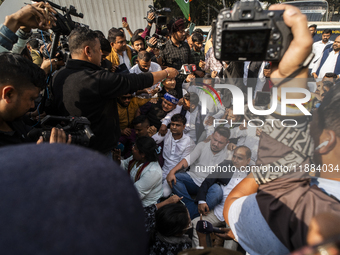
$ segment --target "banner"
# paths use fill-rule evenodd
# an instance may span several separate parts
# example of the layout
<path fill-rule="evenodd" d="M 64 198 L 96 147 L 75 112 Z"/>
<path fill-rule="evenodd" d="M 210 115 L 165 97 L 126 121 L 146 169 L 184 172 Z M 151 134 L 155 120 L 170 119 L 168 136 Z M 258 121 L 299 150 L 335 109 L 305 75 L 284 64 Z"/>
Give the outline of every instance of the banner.
<path fill-rule="evenodd" d="M 189 2 L 193 1 L 191 0 L 176 0 L 176 1 L 183 13 L 186 19 L 188 19 L 190 22 L 190 4 Z"/>

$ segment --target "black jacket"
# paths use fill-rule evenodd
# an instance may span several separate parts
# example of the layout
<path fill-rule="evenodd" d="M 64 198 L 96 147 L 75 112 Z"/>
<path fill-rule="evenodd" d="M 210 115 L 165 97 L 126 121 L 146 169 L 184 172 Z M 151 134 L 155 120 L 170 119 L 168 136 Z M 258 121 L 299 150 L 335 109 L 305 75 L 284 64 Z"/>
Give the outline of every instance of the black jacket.
<path fill-rule="evenodd" d="M 54 76 L 52 83 L 52 88 L 54 99 L 52 105 L 52 114 L 63 116 L 83 116 L 88 118 L 91 123 L 91 128 L 96 136 L 95 141 L 90 147 L 103 153 L 108 152 L 116 146 L 120 135 L 119 119 L 118 115 L 116 98 L 129 93 L 131 94 L 136 91 L 149 87 L 153 85 L 153 77 L 151 73 L 134 74 L 120 75 L 104 70 L 100 67 L 88 62 L 80 60 L 69 60 L 64 68 L 58 71 Z"/>
<path fill-rule="evenodd" d="M 222 171 L 220 172 L 216 172 L 209 174 L 209 175 L 203 182 L 200 187 L 195 200 L 197 202 L 201 200 L 206 202 L 206 196 L 210 187 L 214 184 L 216 183 L 224 185 L 227 185 L 230 181 L 233 173 L 231 171 L 227 173 Z M 228 160 L 224 160 L 223 162 L 219 164 L 219 166 L 223 167 L 228 167 L 228 166 L 232 167 L 233 165 L 232 161 Z"/>

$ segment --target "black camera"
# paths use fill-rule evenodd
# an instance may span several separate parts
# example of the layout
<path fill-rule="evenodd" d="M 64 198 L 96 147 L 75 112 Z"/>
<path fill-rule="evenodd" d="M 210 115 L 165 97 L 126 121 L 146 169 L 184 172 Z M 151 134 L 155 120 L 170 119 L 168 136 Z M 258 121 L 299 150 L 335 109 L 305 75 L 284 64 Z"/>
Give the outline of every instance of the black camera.
<path fill-rule="evenodd" d="M 151 48 L 156 48 L 161 50 L 164 49 L 165 46 L 168 39 L 165 37 L 161 35 L 157 34 L 153 34 L 152 37 L 148 37 L 147 40 L 146 45 Z M 152 44 L 148 41 L 153 37 L 155 37 L 157 41 L 157 43 L 156 44 Z"/>
<path fill-rule="evenodd" d="M 90 145 L 92 140 L 95 136 L 90 128 L 90 121 L 85 117 L 79 117 L 67 116 L 69 117 L 48 115 L 42 119 L 41 123 L 42 129 L 34 129 L 30 131 L 28 135 L 31 139 L 38 140 L 39 136 L 43 137 L 44 141 L 50 141 L 51 131 L 53 127 L 61 128 L 65 131 L 66 135 L 72 135 L 72 144 L 75 144 L 87 147 Z"/>
<path fill-rule="evenodd" d="M 223 9 L 219 13 L 216 24 L 216 31 L 214 39 L 214 51 L 216 59 L 220 60 L 237 61 L 279 61 L 282 57 L 288 48 L 293 36 L 290 29 L 283 21 L 283 11 L 275 11 L 263 10 L 259 1 L 255 0 L 251 1 L 239 1 L 235 3 L 232 10 Z"/>
<path fill-rule="evenodd" d="M 151 9 L 147 12 L 147 16 L 151 13 L 153 13 L 155 14 L 155 18 L 153 20 L 149 20 L 148 17 L 146 17 L 146 18 L 149 23 L 153 23 L 153 22 L 158 26 L 166 25 L 167 23 L 167 17 L 164 15 L 160 15 L 157 13 L 166 12 L 171 12 L 171 9 L 166 7 L 157 10 L 154 6 L 150 5 L 149 6 L 147 6 Z"/>

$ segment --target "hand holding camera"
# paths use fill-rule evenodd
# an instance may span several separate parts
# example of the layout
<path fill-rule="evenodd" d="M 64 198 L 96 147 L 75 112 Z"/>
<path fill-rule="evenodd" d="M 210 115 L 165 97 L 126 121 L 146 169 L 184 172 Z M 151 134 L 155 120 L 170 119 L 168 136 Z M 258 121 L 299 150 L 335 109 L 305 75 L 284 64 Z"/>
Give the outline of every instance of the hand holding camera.
<path fill-rule="evenodd" d="M 25 6 L 21 9 L 13 14 L 6 16 L 5 20 L 4 25 L 8 27 L 11 31 L 16 32 L 20 28 L 28 34 L 32 29 L 37 28 L 43 30 L 47 30 L 51 28 L 56 25 L 56 18 L 52 15 L 57 13 L 48 3 L 36 3 L 34 4 L 30 4 Z"/>

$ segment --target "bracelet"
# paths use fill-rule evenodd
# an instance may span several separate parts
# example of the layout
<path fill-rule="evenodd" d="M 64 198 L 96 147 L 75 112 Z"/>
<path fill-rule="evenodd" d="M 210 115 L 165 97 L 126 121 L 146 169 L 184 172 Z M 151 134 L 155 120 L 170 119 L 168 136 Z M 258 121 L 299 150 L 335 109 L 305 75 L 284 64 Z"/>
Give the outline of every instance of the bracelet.
<path fill-rule="evenodd" d="M 164 71 L 166 71 L 167 75 L 168 78 L 170 75 L 169 73 L 165 68 Z"/>

